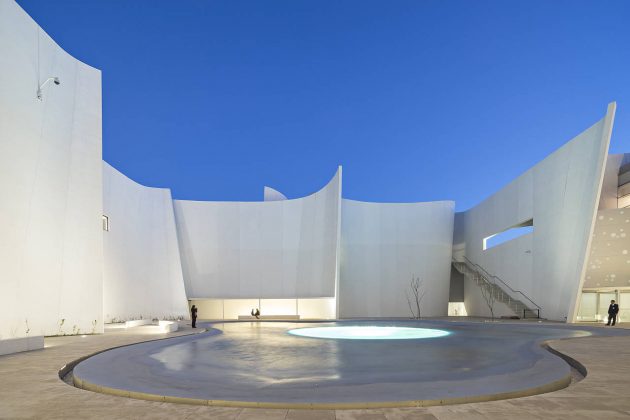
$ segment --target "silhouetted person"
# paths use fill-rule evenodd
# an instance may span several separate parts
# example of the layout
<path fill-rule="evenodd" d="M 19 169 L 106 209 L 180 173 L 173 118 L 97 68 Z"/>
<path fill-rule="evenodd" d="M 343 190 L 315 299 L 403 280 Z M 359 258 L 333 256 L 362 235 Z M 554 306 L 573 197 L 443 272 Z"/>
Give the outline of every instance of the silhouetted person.
<path fill-rule="evenodd" d="M 615 326 L 616 321 L 618 312 L 619 312 L 619 308 L 618 304 L 615 303 L 615 300 L 611 300 L 611 304 L 609 305 L 608 314 L 608 321 L 606 325 L 609 326 Z M 611 323 L 612 320 L 612 325 Z"/>
<path fill-rule="evenodd" d="M 196 306 L 194 305 L 192 305 L 191 310 L 192 324 L 192 328 L 196 328 L 197 312 L 198 310 Z"/>
<path fill-rule="evenodd" d="M 256 319 L 259 319 L 260 315 L 260 312 L 257 307 L 256 309 L 252 309 L 250 313 L 252 317 L 256 317 Z"/>

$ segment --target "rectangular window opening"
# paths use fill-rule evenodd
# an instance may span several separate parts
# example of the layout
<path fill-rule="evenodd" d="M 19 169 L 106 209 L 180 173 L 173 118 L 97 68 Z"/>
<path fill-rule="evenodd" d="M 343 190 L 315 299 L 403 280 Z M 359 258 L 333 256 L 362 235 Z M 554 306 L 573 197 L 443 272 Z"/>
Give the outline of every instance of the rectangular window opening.
<path fill-rule="evenodd" d="M 104 215 L 102 215 L 102 227 L 104 231 L 109 231 L 109 220 L 108 216 Z"/>
<path fill-rule="evenodd" d="M 534 228 L 533 223 L 533 219 L 531 219 L 517 225 L 511 227 L 500 232 L 489 236 L 483 239 L 483 251 L 497 246 L 527 234 L 533 233 Z"/>

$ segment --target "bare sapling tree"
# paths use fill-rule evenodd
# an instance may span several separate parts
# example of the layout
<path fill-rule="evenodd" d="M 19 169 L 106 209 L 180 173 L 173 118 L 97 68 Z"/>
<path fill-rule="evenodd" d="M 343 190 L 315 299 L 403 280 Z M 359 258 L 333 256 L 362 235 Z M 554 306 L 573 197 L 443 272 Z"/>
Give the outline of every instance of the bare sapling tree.
<path fill-rule="evenodd" d="M 495 319 L 494 314 L 494 305 L 496 300 L 496 296 L 494 288 L 494 284 L 488 280 L 482 277 L 482 282 L 480 286 L 482 296 L 485 302 L 489 309 L 491 316 L 492 322 Z"/>
<path fill-rule="evenodd" d="M 412 276 L 410 283 L 409 289 L 405 291 L 409 308 L 411 312 L 413 319 L 420 319 L 421 315 L 421 303 L 424 296 L 426 292 L 423 287 L 423 281 L 418 277 Z"/>

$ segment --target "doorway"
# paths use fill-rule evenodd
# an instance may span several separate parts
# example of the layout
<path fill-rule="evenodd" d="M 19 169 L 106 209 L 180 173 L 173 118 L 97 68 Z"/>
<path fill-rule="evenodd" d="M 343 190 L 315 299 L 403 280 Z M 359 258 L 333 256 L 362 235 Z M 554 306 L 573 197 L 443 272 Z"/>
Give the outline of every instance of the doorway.
<path fill-rule="evenodd" d="M 615 300 L 619 305 L 620 310 L 618 316 L 617 322 L 622 322 L 630 319 L 630 289 L 622 290 L 584 290 L 581 296 L 577 319 L 578 322 L 607 322 L 608 312 L 608 308 L 611 300 Z"/>

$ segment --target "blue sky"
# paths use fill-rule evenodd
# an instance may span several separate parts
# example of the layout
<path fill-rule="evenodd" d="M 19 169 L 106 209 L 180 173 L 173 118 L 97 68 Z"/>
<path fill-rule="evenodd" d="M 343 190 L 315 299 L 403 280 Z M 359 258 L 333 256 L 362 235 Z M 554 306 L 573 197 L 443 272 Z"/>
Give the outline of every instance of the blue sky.
<path fill-rule="evenodd" d="M 603 116 L 610 100 L 619 103 L 611 152 L 630 151 L 630 1 L 451 1 L 447 0 L 373 1 L 271 0 L 267 1 L 153 0 L 64 1 L 18 0 L 19 4 L 70 54 L 103 71 L 103 158 L 136 181 L 148 186 L 171 187 L 174 198 L 202 200 L 261 200 L 264 185 L 272 186 L 291 198 L 307 195 L 325 185 L 340 164 L 344 167 L 343 197 L 368 201 L 399 202 L 455 200 L 459 211 L 470 207 L 490 195 Z"/>

